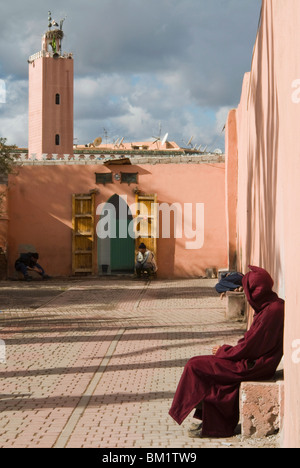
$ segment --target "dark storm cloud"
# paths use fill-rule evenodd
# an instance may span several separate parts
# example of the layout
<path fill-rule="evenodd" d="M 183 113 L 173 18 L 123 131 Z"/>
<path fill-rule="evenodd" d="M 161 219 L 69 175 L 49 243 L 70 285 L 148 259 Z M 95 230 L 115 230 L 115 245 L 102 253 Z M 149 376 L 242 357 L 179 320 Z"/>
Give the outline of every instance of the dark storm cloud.
<path fill-rule="evenodd" d="M 71 30 L 69 37 L 77 61 L 76 70 L 78 74 L 96 74 L 100 71 L 132 74 L 139 73 L 180 73 L 183 86 L 190 90 L 190 94 L 202 105 L 227 105 L 238 98 L 243 74 L 250 68 L 252 47 L 255 39 L 260 2 L 255 0 L 212 0 L 208 2 L 200 0 L 145 0 L 110 0 L 103 3 L 97 11 L 93 8 L 81 14 L 87 19 L 89 26 L 89 33 L 85 34 L 81 28 Z M 249 25 L 249 18 L 254 19 Z"/>
<path fill-rule="evenodd" d="M 254 44 L 259 16 L 260 0 L 165 0 L 105 0 L 99 1 L 53 0 L 50 4 L 52 16 L 57 22 L 65 16 L 63 50 L 74 53 L 75 85 L 75 126 L 81 138 L 90 141 L 95 135 L 91 134 L 106 124 L 127 132 L 128 138 L 141 139 L 151 136 L 151 131 L 162 120 L 175 139 L 196 131 L 201 137 L 206 134 L 209 141 L 215 138 L 217 123 L 226 116 L 226 108 L 235 107 L 239 100 L 243 75 L 250 69 L 252 50 Z M 41 38 L 46 29 L 49 3 L 35 0 L 11 0 L 0 5 L 0 79 L 12 81 L 25 83 L 28 76 L 27 58 L 41 49 Z M 12 114 L 24 120 L 27 110 L 27 99 L 22 85 L 19 96 L 10 100 L 10 107 L 0 104 L 0 128 L 9 132 L 9 138 L 15 138 L 11 125 Z M 14 141 L 18 144 L 26 144 L 27 129 L 23 129 L 22 143 Z M 213 112 L 216 119 L 205 120 Z"/>

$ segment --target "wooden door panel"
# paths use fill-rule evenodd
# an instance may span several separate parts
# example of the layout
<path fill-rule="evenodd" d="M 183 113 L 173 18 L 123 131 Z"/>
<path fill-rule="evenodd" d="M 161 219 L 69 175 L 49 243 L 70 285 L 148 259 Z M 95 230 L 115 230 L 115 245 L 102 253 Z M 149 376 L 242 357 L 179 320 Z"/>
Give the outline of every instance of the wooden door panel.
<path fill-rule="evenodd" d="M 151 250 L 156 256 L 157 244 L 157 234 L 158 222 L 157 218 L 158 214 L 157 205 L 157 194 L 148 194 L 144 195 L 138 194 L 136 196 L 136 205 L 137 209 L 136 216 L 136 243 L 135 241 L 136 250 L 137 252 L 139 246 L 142 241 L 150 251 Z"/>
<path fill-rule="evenodd" d="M 95 204 L 94 200 L 95 196 L 93 192 L 92 194 L 74 194 L 72 197 L 72 228 L 73 226 L 72 235 L 72 274 L 93 274 L 94 256 L 94 208 Z"/>

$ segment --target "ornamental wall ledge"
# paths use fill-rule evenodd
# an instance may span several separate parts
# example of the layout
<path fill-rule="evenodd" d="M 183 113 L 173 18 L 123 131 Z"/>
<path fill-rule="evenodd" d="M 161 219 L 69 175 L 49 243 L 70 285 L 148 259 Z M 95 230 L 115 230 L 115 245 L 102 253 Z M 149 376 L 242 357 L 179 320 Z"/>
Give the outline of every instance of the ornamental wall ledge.
<path fill-rule="evenodd" d="M 71 59 L 73 58 L 73 54 L 71 53 L 65 53 L 61 55 L 53 53 L 52 51 L 46 51 L 42 50 L 30 56 L 28 60 L 28 63 L 32 63 L 36 60 L 40 58 L 46 57 L 47 58 L 55 58 L 55 57 L 67 59 Z"/>
<path fill-rule="evenodd" d="M 176 153 L 166 155 L 160 154 L 153 156 L 141 154 L 128 155 L 118 154 L 107 154 L 103 153 L 99 154 L 80 153 L 76 154 L 42 154 L 39 158 L 37 154 L 29 154 L 25 152 L 14 153 L 15 160 L 22 165 L 57 165 L 64 164 L 68 165 L 81 164 L 108 164 L 111 160 L 113 163 L 116 159 L 121 163 L 122 159 L 126 160 L 130 159 L 131 164 L 157 164 L 172 163 L 176 164 L 183 163 L 190 163 L 194 164 L 207 163 L 225 163 L 225 155 L 216 154 L 186 155 Z"/>

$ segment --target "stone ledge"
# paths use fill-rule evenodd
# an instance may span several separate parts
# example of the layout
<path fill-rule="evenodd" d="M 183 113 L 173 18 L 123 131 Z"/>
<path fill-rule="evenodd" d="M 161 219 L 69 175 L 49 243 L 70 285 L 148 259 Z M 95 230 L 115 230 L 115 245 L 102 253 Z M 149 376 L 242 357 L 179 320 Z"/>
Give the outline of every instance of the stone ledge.
<path fill-rule="evenodd" d="M 245 317 L 245 313 L 246 301 L 244 292 L 240 292 L 228 291 L 226 293 L 226 319 L 231 320 L 239 320 Z"/>
<path fill-rule="evenodd" d="M 72 154 L 43 154 L 39 159 L 35 153 L 30 155 L 25 151 L 16 150 L 13 154 L 17 163 L 23 165 L 82 165 L 84 164 L 89 165 L 93 164 L 98 165 L 102 165 L 112 160 L 126 157 L 130 159 L 131 163 L 140 165 L 145 164 L 155 165 L 158 164 L 197 164 L 220 163 L 225 163 L 225 155 L 206 154 L 200 155 L 192 155 L 179 153 L 168 153 L 168 154 L 157 152 L 154 154 L 135 154 L 132 152 L 123 152 L 119 154 L 110 154 L 104 151 L 102 152 L 86 152 L 84 151 Z"/>
<path fill-rule="evenodd" d="M 283 420 L 283 414 L 284 384 L 282 372 L 277 372 L 273 380 L 260 382 L 242 382 L 240 389 L 240 408 L 241 432 L 243 437 L 253 437 L 257 438 L 266 437 L 277 433 L 282 430 Z"/>

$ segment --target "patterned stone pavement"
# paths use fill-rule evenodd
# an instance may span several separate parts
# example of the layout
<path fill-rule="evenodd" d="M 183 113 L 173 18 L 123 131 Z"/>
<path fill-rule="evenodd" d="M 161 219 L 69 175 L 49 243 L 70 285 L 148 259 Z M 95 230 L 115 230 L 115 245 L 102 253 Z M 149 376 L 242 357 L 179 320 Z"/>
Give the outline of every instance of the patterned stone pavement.
<path fill-rule="evenodd" d="M 243 440 L 240 434 L 230 439 L 191 439 L 187 437 L 187 430 L 193 420 L 191 415 L 180 427 L 169 417 L 168 411 L 185 363 L 191 356 L 210 354 L 214 344 L 235 344 L 245 331 L 245 322 L 226 322 L 224 305 L 214 290 L 215 280 L 201 279 L 162 281 L 135 281 L 129 277 L 100 278 L 23 282 L 0 282 L 0 338 L 5 346 L 6 362 L 0 362 L 0 448 L 134 448 L 169 449 L 278 447 L 277 437 Z"/>

